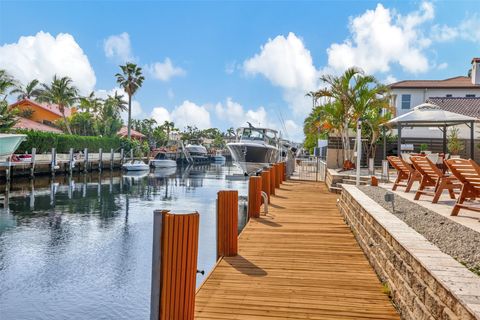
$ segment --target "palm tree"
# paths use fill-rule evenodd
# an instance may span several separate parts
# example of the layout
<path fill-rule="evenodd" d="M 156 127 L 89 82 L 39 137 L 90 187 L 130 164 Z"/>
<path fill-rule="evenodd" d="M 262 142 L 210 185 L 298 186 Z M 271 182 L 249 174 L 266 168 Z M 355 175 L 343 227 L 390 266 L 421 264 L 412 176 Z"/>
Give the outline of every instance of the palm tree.
<path fill-rule="evenodd" d="M 41 93 L 38 98 L 39 101 L 58 105 L 59 109 L 62 114 L 65 125 L 69 134 L 72 134 L 68 121 L 65 114 L 65 108 L 69 108 L 77 102 L 78 98 L 78 92 L 77 88 L 72 85 L 72 79 L 68 77 L 59 78 L 55 75 L 51 84 L 52 85 L 42 84 L 43 89 Z"/>
<path fill-rule="evenodd" d="M 229 127 L 231 128 L 228 128 L 226 132 L 229 138 L 230 137 L 236 137 L 235 131 L 233 127 Z"/>
<path fill-rule="evenodd" d="M 28 83 L 25 87 L 20 86 L 12 91 L 11 90 L 11 94 L 18 94 L 17 99 L 17 100 L 30 99 L 35 99 L 41 94 L 41 90 L 39 87 L 40 82 L 36 79 L 34 79 Z"/>
<path fill-rule="evenodd" d="M 317 102 L 320 97 L 318 93 L 319 92 L 312 91 L 310 91 L 304 95 L 312 98 L 312 109 L 315 108 Z"/>
<path fill-rule="evenodd" d="M 114 135 L 121 128 L 122 122 L 120 117 L 120 113 L 127 110 L 126 102 L 123 98 L 123 95 L 119 95 L 116 90 L 114 95 L 109 95 L 101 107 L 98 113 L 98 126 L 102 129 L 98 130 L 107 136 Z"/>
<path fill-rule="evenodd" d="M 94 92 L 92 91 L 89 96 L 80 98 L 80 106 L 79 106 L 83 111 L 88 113 L 91 111 L 94 113 L 96 113 L 101 109 L 102 105 L 102 99 L 96 97 Z"/>
<path fill-rule="evenodd" d="M 120 66 L 122 73 L 118 73 L 114 76 L 117 78 L 117 82 L 125 91 L 128 95 L 128 118 L 127 131 L 128 139 L 132 138 L 131 137 L 131 103 L 132 97 L 136 92 L 142 85 L 144 80 L 142 73 L 142 69 L 135 64 L 127 62 L 124 66 Z"/>
<path fill-rule="evenodd" d="M 0 132 L 7 132 L 16 124 L 17 120 L 17 110 L 9 110 L 8 106 L 8 102 L 5 100 L 0 100 Z"/>
<path fill-rule="evenodd" d="M 9 75 L 6 71 L 7 70 L 0 69 L 0 96 L 3 96 L 3 100 L 5 100 L 8 94 L 8 90 L 11 88 L 16 86 L 16 82 L 13 77 Z"/>
<path fill-rule="evenodd" d="M 166 131 L 166 135 L 168 140 L 170 139 L 170 133 L 174 128 L 174 122 L 171 122 L 167 120 L 165 120 L 162 126 L 164 127 Z"/>

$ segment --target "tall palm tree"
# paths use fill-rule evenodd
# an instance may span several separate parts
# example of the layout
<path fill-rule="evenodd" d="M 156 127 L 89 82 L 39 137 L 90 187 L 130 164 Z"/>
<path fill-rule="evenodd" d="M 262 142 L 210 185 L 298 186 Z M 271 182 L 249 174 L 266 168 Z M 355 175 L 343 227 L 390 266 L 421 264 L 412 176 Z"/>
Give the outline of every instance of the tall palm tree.
<path fill-rule="evenodd" d="M 100 128 L 99 130 L 103 135 L 108 136 L 114 135 L 122 126 L 122 122 L 120 117 L 120 113 L 127 110 L 127 106 L 125 100 L 123 99 L 123 95 L 119 95 L 117 91 L 115 91 L 114 95 L 109 95 L 101 107 L 98 113 L 97 121 Z"/>
<path fill-rule="evenodd" d="M 167 120 L 165 120 L 162 126 L 165 128 L 166 134 L 168 141 L 170 138 L 170 134 L 171 132 L 174 128 L 174 122 L 171 122 Z"/>
<path fill-rule="evenodd" d="M 72 79 L 68 77 L 59 78 L 55 75 L 51 84 L 50 85 L 42 84 L 43 89 L 41 93 L 38 98 L 39 101 L 58 105 L 59 109 L 62 114 L 65 125 L 69 134 L 72 134 L 71 129 L 65 114 L 65 108 L 69 108 L 77 102 L 78 98 L 78 91 L 76 87 L 72 83 Z"/>
<path fill-rule="evenodd" d="M 228 128 L 226 132 L 229 138 L 230 137 L 236 137 L 235 131 L 233 127 L 229 127 L 231 128 Z"/>
<path fill-rule="evenodd" d="M 20 86 L 17 88 L 11 91 L 11 94 L 18 94 L 17 99 L 17 100 L 30 99 L 36 99 L 41 93 L 41 89 L 39 86 L 40 82 L 36 79 L 33 79 L 33 80 L 28 83 L 27 83 L 25 87 Z"/>
<path fill-rule="evenodd" d="M 96 97 L 94 92 L 92 91 L 89 96 L 79 98 L 80 105 L 79 107 L 85 112 L 89 113 L 91 112 L 96 113 L 101 109 L 102 105 L 102 99 Z"/>
<path fill-rule="evenodd" d="M 145 78 L 143 77 L 142 73 L 142 69 L 133 63 L 128 62 L 124 65 L 120 67 L 123 73 L 118 73 L 114 76 L 117 78 L 117 83 L 124 89 L 128 96 L 128 118 L 127 131 L 128 139 L 132 138 L 131 137 L 131 103 L 132 97 L 136 92 L 142 85 Z"/>

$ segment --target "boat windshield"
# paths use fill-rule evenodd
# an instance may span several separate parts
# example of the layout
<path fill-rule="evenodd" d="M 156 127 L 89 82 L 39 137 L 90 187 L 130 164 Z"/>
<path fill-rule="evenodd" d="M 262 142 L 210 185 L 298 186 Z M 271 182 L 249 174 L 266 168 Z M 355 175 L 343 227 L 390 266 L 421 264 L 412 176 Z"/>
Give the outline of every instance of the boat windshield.
<path fill-rule="evenodd" d="M 250 128 L 246 128 L 243 130 L 242 139 L 253 140 L 259 140 L 263 141 L 264 139 L 264 134 L 263 130 L 259 130 Z"/>

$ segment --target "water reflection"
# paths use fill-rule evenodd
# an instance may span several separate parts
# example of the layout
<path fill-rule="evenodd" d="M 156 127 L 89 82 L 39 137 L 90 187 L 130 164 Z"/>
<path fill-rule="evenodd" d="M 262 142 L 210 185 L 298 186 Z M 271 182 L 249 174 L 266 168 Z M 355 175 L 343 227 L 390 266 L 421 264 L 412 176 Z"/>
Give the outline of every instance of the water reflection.
<path fill-rule="evenodd" d="M 105 171 L 101 173 L 81 174 L 70 176 L 57 176 L 52 180 L 48 178 L 38 178 L 33 181 L 16 181 L 3 195 L 3 209 L 0 203 L 0 308 L 3 319 L 101 319 L 148 319 L 149 314 L 153 209 L 164 209 L 180 212 L 200 211 L 200 230 L 198 268 L 207 271 L 215 264 L 216 233 L 215 202 L 217 190 L 226 189 L 237 189 L 241 195 L 246 195 L 246 183 L 242 181 L 227 181 L 224 175 L 234 173 L 235 169 L 228 165 L 161 169 L 142 174 Z M 246 220 L 245 215 L 238 217 L 242 225 Z M 202 281 L 203 276 L 198 274 L 197 283 Z"/>

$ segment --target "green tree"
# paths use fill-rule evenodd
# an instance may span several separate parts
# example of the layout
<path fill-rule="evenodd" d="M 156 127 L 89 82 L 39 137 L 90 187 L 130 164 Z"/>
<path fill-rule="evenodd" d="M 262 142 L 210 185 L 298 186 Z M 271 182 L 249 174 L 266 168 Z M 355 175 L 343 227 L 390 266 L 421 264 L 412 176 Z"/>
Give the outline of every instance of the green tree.
<path fill-rule="evenodd" d="M 12 91 L 11 94 L 18 94 L 17 96 L 17 100 L 30 99 L 35 99 L 41 94 L 41 90 L 39 81 L 37 79 L 33 79 L 33 80 L 28 83 L 27 83 L 25 87 L 21 86 L 20 86 Z"/>
<path fill-rule="evenodd" d="M 144 80 L 142 73 L 142 69 L 135 64 L 127 62 L 125 65 L 120 66 L 122 73 L 118 73 L 114 76 L 117 78 L 117 83 L 124 89 L 128 96 L 128 116 L 127 131 L 128 139 L 132 138 L 131 137 L 131 105 L 132 97 L 142 85 Z"/>
<path fill-rule="evenodd" d="M 73 86 L 71 78 L 67 77 L 59 78 L 55 75 L 51 84 L 50 85 L 44 84 L 42 86 L 43 88 L 38 98 L 39 101 L 58 105 L 59 109 L 62 114 L 63 119 L 68 133 L 72 134 L 69 123 L 67 120 L 65 113 L 65 108 L 70 108 L 77 102 L 78 98 L 78 92 L 77 87 Z"/>
<path fill-rule="evenodd" d="M 15 87 L 17 83 L 16 82 L 13 77 L 8 74 L 5 70 L 1 69 L 0 70 L 0 99 L 1 97 L 4 101 L 5 100 L 11 89 Z"/>
<path fill-rule="evenodd" d="M 121 112 L 127 110 L 127 105 L 124 99 L 123 100 L 123 95 L 119 95 L 116 91 L 113 95 L 109 95 L 102 105 L 97 114 L 96 125 L 100 133 L 105 136 L 115 136 L 121 128 L 123 124 L 121 118 Z"/>
<path fill-rule="evenodd" d="M 102 99 L 96 97 L 94 92 L 92 91 L 89 96 L 85 97 L 80 97 L 79 99 L 80 105 L 79 103 L 79 108 L 85 112 L 89 113 L 90 112 L 97 113 L 102 107 Z"/>
<path fill-rule="evenodd" d="M 5 100 L 0 100 L 0 132 L 5 133 L 3 132 L 7 132 L 16 124 L 17 120 L 17 111 L 15 110 L 9 110 L 9 106 L 7 101 Z"/>

